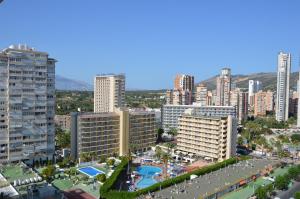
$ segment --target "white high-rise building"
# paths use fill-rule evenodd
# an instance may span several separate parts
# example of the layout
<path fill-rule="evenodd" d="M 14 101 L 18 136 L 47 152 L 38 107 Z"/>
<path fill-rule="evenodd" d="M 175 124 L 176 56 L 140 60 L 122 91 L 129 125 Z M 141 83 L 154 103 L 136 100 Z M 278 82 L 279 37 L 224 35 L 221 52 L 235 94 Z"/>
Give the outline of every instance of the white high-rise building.
<path fill-rule="evenodd" d="M 0 165 L 5 162 L 16 162 L 23 161 L 31 163 L 35 160 L 43 160 L 52 159 L 55 151 L 55 141 L 54 137 L 55 133 L 54 119 L 55 113 L 55 64 L 56 60 L 48 57 L 48 53 L 38 51 L 25 45 L 13 45 L 0 52 Z"/>
<path fill-rule="evenodd" d="M 247 97 L 249 97 L 248 101 L 250 102 L 251 101 L 251 97 L 253 97 L 255 93 L 256 93 L 262 89 L 262 83 L 261 81 L 249 80 L 249 87 L 248 92 L 249 96 Z"/>
<path fill-rule="evenodd" d="M 289 83 L 290 79 L 291 63 L 291 55 L 288 53 L 279 52 L 278 57 L 278 61 L 277 82 L 277 88 L 276 109 L 276 120 L 279 121 L 287 121 L 288 117 L 289 103 Z"/>
<path fill-rule="evenodd" d="M 298 101 L 298 106 L 297 109 L 298 107 L 297 116 L 297 126 L 299 129 L 300 125 L 300 70 L 299 73 L 299 78 L 297 82 L 297 87 Z"/>
<path fill-rule="evenodd" d="M 102 75 L 99 75 L 95 77 L 94 82 L 94 112 L 114 112 L 115 108 L 122 107 L 126 106 L 125 105 L 125 75 L 123 74 L 116 75 L 114 74 L 106 74 Z"/>

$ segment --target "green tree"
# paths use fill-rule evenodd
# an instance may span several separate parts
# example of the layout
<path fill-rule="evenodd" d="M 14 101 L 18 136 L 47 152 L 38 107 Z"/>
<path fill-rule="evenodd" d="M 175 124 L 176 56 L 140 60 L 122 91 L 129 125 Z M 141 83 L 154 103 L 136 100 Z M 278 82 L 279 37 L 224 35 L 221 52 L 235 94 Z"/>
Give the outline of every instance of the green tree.
<path fill-rule="evenodd" d="M 297 179 L 300 173 L 300 171 L 298 167 L 292 167 L 288 169 L 288 174 L 289 178 L 294 179 L 294 180 Z"/>
<path fill-rule="evenodd" d="M 48 165 L 47 167 L 42 170 L 42 176 L 48 181 L 50 181 L 53 177 L 55 173 L 56 170 L 54 166 L 52 165 Z"/>
<path fill-rule="evenodd" d="M 291 139 L 292 143 L 297 144 L 300 142 L 300 134 L 293 134 L 291 137 Z"/>
<path fill-rule="evenodd" d="M 64 148 L 68 148 L 70 147 L 71 137 L 70 132 L 64 132 L 57 134 L 56 139 L 57 146 L 61 149 Z"/>
<path fill-rule="evenodd" d="M 107 161 L 106 161 L 109 166 L 113 166 L 115 162 L 115 159 L 109 158 L 111 159 L 107 159 Z"/>
<path fill-rule="evenodd" d="M 294 195 L 294 198 L 296 199 L 300 199 L 300 192 L 296 192 Z"/>
<path fill-rule="evenodd" d="M 157 130 L 157 141 L 155 142 L 160 143 L 162 140 L 162 136 L 164 132 L 164 129 L 160 128 Z"/>
<path fill-rule="evenodd" d="M 238 136 L 237 143 L 237 144 L 241 146 L 242 144 L 243 146 L 244 140 L 242 136 L 240 136 L 239 138 Z"/>
<path fill-rule="evenodd" d="M 290 181 L 288 177 L 289 176 L 282 176 L 280 175 L 276 177 L 275 180 L 274 184 L 277 189 L 280 190 L 286 190 L 288 187 L 288 185 Z"/>
<path fill-rule="evenodd" d="M 162 155 L 162 151 L 161 147 L 157 146 L 156 145 L 155 152 L 155 156 L 159 159 L 161 159 Z"/>
<path fill-rule="evenodd" d="M 256 189 L 255 194 L 256 195 L 258 199 L 267 199 L 267 193 L 266 189 L 263 188 L 265 187 L 260 186 Z"/>
<path fill-rule="evenodd" d="M 106 175 L 104 174 L 99 174 L 96 176 L 96 180 L 97 180 L 102 183 L 104 183 L 106 180 Z"/>

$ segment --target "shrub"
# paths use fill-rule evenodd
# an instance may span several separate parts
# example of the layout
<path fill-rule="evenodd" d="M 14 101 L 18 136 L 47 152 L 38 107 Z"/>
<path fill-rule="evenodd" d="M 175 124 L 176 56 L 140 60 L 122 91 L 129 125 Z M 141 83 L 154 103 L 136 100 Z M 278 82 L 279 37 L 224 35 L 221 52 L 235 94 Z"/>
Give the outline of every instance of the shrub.
<path fill-rule="evenodd" d="M 108 158 L 107 163 L 109 166 L 113 166 L 115 162 L 115 159 L 109 159 Z"/>
<path fill-rule="evenodd" d="M 124 157 L 121 158 L 121 163 L 116 167 L 114 172 L 112 174 L 109 179 L 107 179 L 103 185 L 102 185 L 100 189 L 100 193 L 101 197 L 110 198 L 108 192 L 110 191 L 117 180 L 118 177 L 121 173 L 126 167 L 129 161 L 128 162 L 128 158 Z"/>
<path fill-rule="evenodd" d="M 203 175 L 210 172 L 218 170 L 225 167 L 226 166 L 233 164 L 239 160 L 241 160 L 250 159 L 247 157 L 241 157 L 240 159 L 236 158 L 231 158 L 222 162 L 221 162 L 196 170 L 192 172 L 181 175 L 174 178 L 171 178 L 159 183 L 157 183 L 149 187 L 139 190 L 135 192 L 130 192 L 120 191 L 122 192 L 111 190 L 111 189 L 113 185 L 116 181 L 119 175 L 128 163 L 128 160 L 122 160 L 121 164 L 118 165 L 116 169 L 112 175 L 104 184 L 100 189 L 101 197 L 103 197 L 109 199 L 127 199 L 135 198 L 140 195 L 147 194 L 150 192 L 153 192 L 159 190 L 161 186 L 161 188 L 166 188 L 184 181 L 190 179 L 190 176 L 194 174 L 200 176 L 198 175 Z"/>
<path fill-rule="evenodd" d="M 100 182 L 104 183 L 106 180 L 106 175 L 104 174 L 98 174 L 96 177 L 96 179 Z"/>

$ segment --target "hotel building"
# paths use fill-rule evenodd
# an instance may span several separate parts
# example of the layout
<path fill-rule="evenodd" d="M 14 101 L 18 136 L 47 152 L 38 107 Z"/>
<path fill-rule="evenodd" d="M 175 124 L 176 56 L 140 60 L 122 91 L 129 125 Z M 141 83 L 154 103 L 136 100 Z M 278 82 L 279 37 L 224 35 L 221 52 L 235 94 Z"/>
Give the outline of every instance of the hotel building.
<path fill-rule="evenodd" d="M 187 110 L 179 119 L 177 141 L 177 149 L 180 151 L 195 155 L 203 158 L 207 160 L 218 161 L 222 161 L 228 159 L 236 154 L 236 148 L 237 126 L 237 121 L 234 117 L 230 116 L 226 117 L 210 117 L 198 115 L 192 110 Z"/>
<path fill-rule="evenodd" d="M 125 105 L 125 75 L 121 74 L 120 75 L 110 74 L 106 74 L 102 75 L 99 75 L 95 77 L 94 82 L 94 112 L 114 112 L 115 108 L 122 107 L 126 106 Z"/>
<path fill-rule="evenodd" d="M 156 127 L 155 112 L 129 111 L 126 109 L 116 109 L 115 112 L 97 113 L 71 113 L 71 153 L 72 157 L 76 159 L 80 157 L 81 154 L 91 152 L 95 152 L 98 157 L 105 156 L 110 156 L 114 154 L 121 155 L 127 155 L 129 151 L 145 151 L 155 144 L 156 138 Z"/>

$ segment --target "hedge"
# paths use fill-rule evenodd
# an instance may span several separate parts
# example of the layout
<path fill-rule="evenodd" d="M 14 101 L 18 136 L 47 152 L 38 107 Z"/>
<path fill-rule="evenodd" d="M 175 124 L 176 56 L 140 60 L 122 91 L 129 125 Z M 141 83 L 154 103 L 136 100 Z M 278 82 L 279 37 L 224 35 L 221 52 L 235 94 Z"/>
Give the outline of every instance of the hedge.
<path fill-rule="evenodd" d="M 121 163 L 116 167 L 114 172 L 112 174 L 105 182 L 101 187 L 100 189 L 100 193 L 101 197 L 107 197 L 107 193 L 111 190 L 112 190 L 113 186 L 116 182 L 118 178 L 118 177 L 121 173 L 126 167 L 128 164 L 128 158 L 124 157 L 121 158 Z"/>
<path fill-rule="evenodd" d="M 174 178 L 171 178 L 166 180 L 162 182 L 157 183 L 149 187 L 139 190 L 135 192 L 118 191 L 109 189 L 107 186 L 104 190 L 101 186 L 101 197 L 103 197 L 107 199 L 127 199 L 136 198 L 137 196 L 160 190 L 160 186 L 163 189 L 182 182 L 191 178 L 189 177 L 194 174 L 198 176 L 218 170 L 234 163 L 241 160 L 249 159 L 249 157 L 235 158 L 236 157 L 228 159 L 222 162 L 216 163 L 216 164 L 201 168 L 192 172 L 181 175 Z M 117 177 L 118 176 L 114 175 L 117 170 L 111 175 L 117 178 Z M 128 160 L 125 165 L 122 166 L 124 167 L 128 164 Z M 119 173 L 118 171 L 119 175 L 122 170 L 121 168 Z M 110 188 L 114 185 L 110 184 Z M 116 180 L 115 178 L 114 183 Z"/>

